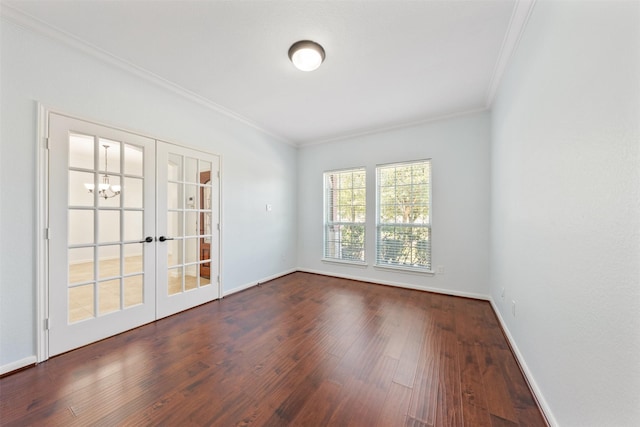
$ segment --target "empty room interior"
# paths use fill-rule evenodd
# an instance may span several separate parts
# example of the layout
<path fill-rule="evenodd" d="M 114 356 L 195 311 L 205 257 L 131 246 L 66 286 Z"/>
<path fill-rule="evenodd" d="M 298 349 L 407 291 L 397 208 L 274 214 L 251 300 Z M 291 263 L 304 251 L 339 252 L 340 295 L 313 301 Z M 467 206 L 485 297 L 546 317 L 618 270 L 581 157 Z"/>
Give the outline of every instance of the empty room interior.
<path fill-rule="evenodd" d="M 0 15 L 0 425 L 431 426 L 640 426 L 640 0 L 213 1 L 1 0 Z"/>

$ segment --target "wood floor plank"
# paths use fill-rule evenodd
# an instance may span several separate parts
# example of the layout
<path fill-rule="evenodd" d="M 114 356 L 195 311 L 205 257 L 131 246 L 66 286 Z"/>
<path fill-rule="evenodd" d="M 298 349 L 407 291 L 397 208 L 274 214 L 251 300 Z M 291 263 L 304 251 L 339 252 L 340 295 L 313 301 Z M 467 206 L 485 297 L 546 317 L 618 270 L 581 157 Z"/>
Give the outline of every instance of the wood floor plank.
<path fill-rule="evenodd" d="M 438 384 L 438 394 L 436 410 L 436 419 L 435 426 L 459 426 L 463 425 L 463 413 L 459 410 L 462 406 L 461 395 L 461 385 L 460 368 L 457 356 L 459 348 L 453 329 L 442 332 Z"/>
<path fill-rule="evenodd" d="M 407 420 L 408 409 L 412 391 L 411 388 L 392 382 L 389 388 L 383 404 L 380 410 L 379 417 L 374 425 L 378 427 L 384 427 L 396 425 L 400 426 L 404 426 Z"/>
<path fill-rule="evenodd" d="M 490 305 L 486 302 L 304 273 L 295 273 L 48 360 L 32 368 L 0 378 L 0 424 L 10 426 L 40 425 L 55 426 L 83 425 L 114 426 L 176 425 L 185 426 L 400 426 L 545 426 L 544 420 L 510 350 Z"/>
<path fill-rule="evenodd" d="M 475 347 L 477 354 L 477 358 L 481 373 L 489 414 L 511 422 L 516 422 L 516 416 L 515 405 L 512 403 L 506 379 L 502 375 L 501 368 L 498 361 L 495 356 L 495 352 L 500 350 L 489 348 L 484 345 L 479 345 Z"/>
<path fill-rule="evenodd" d="M 485 396 L 484 388 L 477 358 L 476 345 L 465 342 L 458 342 L 458 357 L 460 369 L 461 405 L 461 413 L 464 426 L 475 427 L 491 427 L 491 420 L 486 401 Z"/>
<path fill-rule="evenodd" d="M 412 388 L 414 384 L 416 372 L 417 371 L 425 332 L 425 323 L 423 311 L 416 310 L 413 314 L 415 320 L 410 325 L 408 331 L 408 336 L 405 342 L 402 352 L 400 356 L 397 370 L 393 380 L 397 383 L 404 386 Z"/>
<path fill-rule="evenodd" d="M 525 425 L 534 425 L 544 423 L 544 419 L 542 418 L 538 407 L 529 389 L 526 384 L 526 381 L 518 365 L 511 352 L 507 350 L 502 350 L 499 354 L 500 366 L 511 397 L 515 403 L 514 406 L 519 420 L 523 420 Z"/>
<path fill-rule="evenodd" d="M 423 343 L 421 351 L 408 414 L 411 419 L 425 424 L 431 426 L 435 425 L 438 391 L 438 384 L 440 372 L 440 359 L 441 343 L 438 339 L 434 316 L 433 315 L 427 320 L 427 324 L 423 339 Z"/>
<path fill-rule="evenodd" d="M 341 394 L 342 385 L 336 383 L 325 379 L 310 395 L 307 401 L 290 424 L 294 426 L 310 426 L 314 425 L 323 426 L 329 425 L 329 421 L 333 415 L 340 402 L 339 398 Z"/>

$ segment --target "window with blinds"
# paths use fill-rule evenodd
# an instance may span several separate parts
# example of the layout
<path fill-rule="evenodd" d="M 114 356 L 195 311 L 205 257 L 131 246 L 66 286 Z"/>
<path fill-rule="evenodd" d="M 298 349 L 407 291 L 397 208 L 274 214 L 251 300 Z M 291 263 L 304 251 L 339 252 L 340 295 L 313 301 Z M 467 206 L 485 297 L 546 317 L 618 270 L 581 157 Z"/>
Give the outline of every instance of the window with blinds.
<path fill-rule="evenodd" d="M 376 170 L 377 186 L 376 265 L 382 267 L 404 268 L 431 271 L 431 164 L 430 159 L 412 162 L 382 165 L 378 166 Z"/>
<path fill-rule="evenodd" d="M 328 260 L 335 260 L 360 263 L 365 261 L 365 233 L 366 211 L 366 172 L 364 168 L 328 172 L 324 173 L 325 203 L 324 242 L 324 258 Z"/>

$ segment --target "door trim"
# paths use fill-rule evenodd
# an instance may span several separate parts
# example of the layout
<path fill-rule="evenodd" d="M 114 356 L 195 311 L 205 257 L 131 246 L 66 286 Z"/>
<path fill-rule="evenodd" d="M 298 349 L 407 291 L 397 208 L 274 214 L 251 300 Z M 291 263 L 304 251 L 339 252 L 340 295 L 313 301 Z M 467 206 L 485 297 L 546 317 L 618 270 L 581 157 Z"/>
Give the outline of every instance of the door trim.
<path fill-rule="evenodd" d="M 37 219 L 36 242 L 36 314 L 35 318 L 36 340 L 36 364 L 49 359 L 48 338 L 48 329 L 45 322 L 48 317 L 48 240 L 47 231 L 49 222 L 48 213 L 48 150 L 47 146 L 48 124 L 48 116 L 53 110 L 38 102 L 37 106 L 38 114 L 38 124 L 36 142 L 36 155 L 37 159 L 36 178 L 37 193 L 36 208 Z"/>
<path fill-rule="evenodd" d="M 223 237 L 223 155 L 186 144 L 172 142 L 165 139 L 135 131 L 133 131 L 99 121 L 70 114 L 36 100 L 37 117 L 36 140 L 36 198 L 35 202 L 37 227 L 35 235 L 36 256 L 35 263 L 35 319 L 36 345 L 35 352 L 36 363 L 40 363 L 49 359 L 49 341 L 48 324 L 49 312 L 48 308 L 49 300 L 49 290 L 48 273 L 49 263 L 48 254 L 49 200 L 48 196 L 49 174 L 49 154 L 47 137 L 49 126 L 49 114 L 55 114 L 107 127 L 152 139 L 156 141 L 174 145 L 214 155 L 219 158 L 219 200 L 218 207 L 220 227 L 218 241 L 219 280 L 217 284 L 219 299 L 223 298 L 223 257 L 222 253 Z"/>

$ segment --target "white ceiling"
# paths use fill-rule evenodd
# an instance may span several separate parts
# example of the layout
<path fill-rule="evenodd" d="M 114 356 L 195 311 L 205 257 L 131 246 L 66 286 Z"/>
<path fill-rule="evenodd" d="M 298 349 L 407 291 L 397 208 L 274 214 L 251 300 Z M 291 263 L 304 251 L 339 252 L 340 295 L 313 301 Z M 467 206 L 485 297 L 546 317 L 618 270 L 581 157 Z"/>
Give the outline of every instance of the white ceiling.
<path fill-rule="evenodd" d="M 43 22 L 37 24 L 60 30 L 90 45 L 95 52 L 109 53 L 122 63 L 174 84 L 218 109 L 282 139 L 298 145 L 340 138 L 487 108 L 500 75 L 524 21 L 515 18 L 521 2 L 514 0 L 336 1 L 77 1 L 3 1 L 4 5 Z M 326 61 L 317 71 L 306 73 L 294 68 L 287 56 L 289 46 L 301 39 L 315 40 L 326 49 Z"/>

